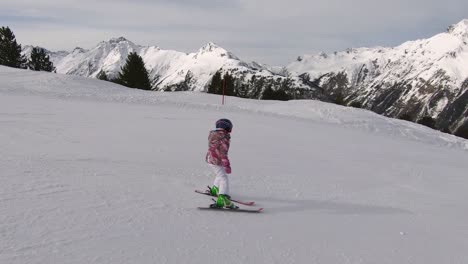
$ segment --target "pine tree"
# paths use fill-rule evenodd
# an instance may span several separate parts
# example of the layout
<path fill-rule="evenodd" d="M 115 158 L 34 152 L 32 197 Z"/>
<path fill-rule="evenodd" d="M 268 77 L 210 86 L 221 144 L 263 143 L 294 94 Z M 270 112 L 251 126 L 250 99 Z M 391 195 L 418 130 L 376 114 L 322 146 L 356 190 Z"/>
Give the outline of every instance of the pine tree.
<path fill-rule="evenodd" d="M 262 92 L 261 98 L 259 99 L 266 100 L 274 100 L 274 92 L 272 88 L 272 84 L 270 83 L 269 83 Z"/>
<path fill-rule="evenodd" d="M 55 70 L 55 68 L 50 60 L 49 56 L 46 53 L 44 49 L 34 47 L 32 51 L 30 60 L 28 62 L 28 68 L 35 71 L 44 71 L 51 72 Z"/>
<path fill-rule="evenodd" d="M 462 126 L 457 129 L 454 134 L 457 136 L 467 139 L 468 139 L 468 124 L 466 121 Z"/>
<path fill-rule="evenodd" d="M 97 78 L 97 79 L 107 81 L 109 81 L 109 79 L 107 75 L 104 70 L 102 70 L 98 73 Z"/>
<path fill-rule="evenodd" d="M 26 68 L 26 59 L 21 53 L 22 49 L 20 44 L 17 44 L 15 35 L 10 29 L 9 27 L 0 27 L 0 65 L 3 65 L 11 67 L 20 68 Z"/>
<path fill-rule="evenodd" d="M 222 94 L 222 84 L 221 73 L 222 72 L 218 71 L 213 75 L 210 85 L 208 87 L 208 93 L 217 94 Z"/>
<path fill-rule="evenodd" d="M 228 96 L 235 96 L 236 94 L 235 84 L 235 80 L 233 76 L 228 73 L 226 73 L 223 78 L 224 86 L 224 94 Z M 223 92 L 221 88 L 221 90 L 221 95 Z"/>
<path fill-rule="evenodd" d="M 252 84 L 250 85 L 252 86 L 251 91 L 249 94 L 249 98 L 258 99 L 260 99 L 261 95 L 265 85 L 265 77 L 254 78 L 254 75 L 251 80 Z"/>
<path fill-rule="evenodd" d="M 273 90 L 272 85 L 272 83 L 269 83 L 264 90 L 261 99 L 264 100 L 277 100 L 286 101 L 290 100 L 289 96 L 287 94 L 284 90 L 281 89 Z"/>
<path fill-rule="evenodd" d="M 340 91 L 335 94 L 334 103 L 340 105 L 345 105 L 344 97 L 341 91 Z"/>
<path fill-rule="evenodd" d="M 242 83 L 237 90 L 237 96 L 243 98 L 248 98 L 249 84 Z"/>
<path fill-rule="evenodd" d="M 428 116 L 424 116 L 423 118 L 417 121 L 417 123 L 420 123 L 418 124 L 424 125 L 431 128 L 435 129 L 436 125 L 435 127 L 436 122 L 435 121 L 432 117 Z"/>
<path fill-rule="evenodd" d="M 127 87 L 140 89 L 147 90 L 151 90 L 151 84 L 149 79 L 149 75 L 144 63 L 142 57 L 135 52 L 131 52 L 128 56 L 125 65 L 121 68 L 121 72 L 119 73 L 118 82 Z"/>

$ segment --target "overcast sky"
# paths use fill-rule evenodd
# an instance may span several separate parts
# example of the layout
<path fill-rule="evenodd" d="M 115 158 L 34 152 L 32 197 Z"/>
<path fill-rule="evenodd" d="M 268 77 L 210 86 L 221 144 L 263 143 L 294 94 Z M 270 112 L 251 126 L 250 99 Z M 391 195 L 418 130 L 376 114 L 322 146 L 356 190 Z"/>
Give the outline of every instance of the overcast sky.
<path fill-rule="evenodd" d="M 468 0 L 462 0 L 329 0 L 73 0 L 0 0 L 0 26 L 9 26 L 14 32 L 20 44 L 41 46 L 51 50 L 71 50 L 75 47 L 91 48 L 101 41 L 122 36 L 140 45 L 153 45 L 161 48 L 193 53 L 206 43 L 211 41 L 232 52 L 245 61 L 255 61 L 272 65 L 284 65 L 296 59 L 298 55 L 315 53 L 321 51 L 330 52 L 342 50 L 351 47 L 374 46 L 395 46 L 405 41 L 428 37 L 446 30 L 448 26 L 468 17 Z"/>

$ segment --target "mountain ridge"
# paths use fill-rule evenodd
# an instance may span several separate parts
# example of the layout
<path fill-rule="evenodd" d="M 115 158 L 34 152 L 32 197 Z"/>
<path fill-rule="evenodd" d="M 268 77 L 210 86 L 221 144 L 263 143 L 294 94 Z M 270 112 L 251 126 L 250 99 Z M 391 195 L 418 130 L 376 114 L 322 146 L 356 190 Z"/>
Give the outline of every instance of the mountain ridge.
<path fill-rule="evenodd" d="M 340 98 L 345 105 L 356 105 L 390 117 L 400 118 L 416 122 L 430 121 L 430 126 L 437 129 L 457 134 L 467 136 L 468 122 L 468 55 L 468 20 L 464 20 L 449 27 L 447 31 L 436 35 L 431 38 L 409 41 L 395 47 L 358 48 L 330 54 L 322 53 L 314 55 L 303 55 L 286 67 L 288 71 L 300 74 L 307 75 L 310 80 L 323 88 L 324 92 L 334 98 Z"/>
<path fill-rule="evenodd" d="M 167 91 L 206 91 L 216 72 L 229 73 L 234 77 L 237 86 L 246 89 L 252 89 L 260 79 L 269 80 L 273 90 L 287 89 L 290 99 L 317 99 L 325 101 L 333 101 L 346 105 L 358 106 L 386 116 L 398 118 L 420 123 L 424 120 L 430 120 L 430 127 L 463 136 L 468 133 L 468 39 L 468 18 L 450 26 L 446 31 L 429 38 L 405 42 L 395 47 L 351 48 L 338 52 L 299 56 L 296 61 L 281 67 L 267 65 L 255 62 L 245 62 L 232 53 L 210 41 L 195 52 L 188 53 L 171 50 L 164 50 L 156 46 L 140 46 L 123 37 L 118 37 L 103 41 L 93 48 L 86 50 L 78 48 L 68 54 L 63 52 L 50 54 L 58 73 L 71 74 L 95 78 L 103 70 L 111 79 L 116 77 L 130 52 L 137 52 L 143 59 L 148 69 L 154 90 Z M 265 85 L 257 91 L 247 95 L 252 98 L 261 98 Z"/>

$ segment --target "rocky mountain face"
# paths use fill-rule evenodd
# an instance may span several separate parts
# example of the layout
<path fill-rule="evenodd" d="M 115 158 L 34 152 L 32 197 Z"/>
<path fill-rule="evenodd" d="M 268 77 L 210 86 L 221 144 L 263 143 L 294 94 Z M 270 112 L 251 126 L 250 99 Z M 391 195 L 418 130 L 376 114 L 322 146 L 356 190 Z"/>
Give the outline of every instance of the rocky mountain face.
<path fill-rule="evenodd" d="M 311 82 L 322 88 L 324 92 L 338 102 L 347 105 L 365 108 L 387 116 L 422 123 L 440 130 L 468 137 L 468 20 L 464 20 L 459 23 L 449 27 L 447 32 L 439 34 L 431 38 L 407 42 L 397 47 L 391 48 L 368 48 L 350 49 L 332 54 L 304 55 L 286 67 L 293 74 L 305 76 Z"/>

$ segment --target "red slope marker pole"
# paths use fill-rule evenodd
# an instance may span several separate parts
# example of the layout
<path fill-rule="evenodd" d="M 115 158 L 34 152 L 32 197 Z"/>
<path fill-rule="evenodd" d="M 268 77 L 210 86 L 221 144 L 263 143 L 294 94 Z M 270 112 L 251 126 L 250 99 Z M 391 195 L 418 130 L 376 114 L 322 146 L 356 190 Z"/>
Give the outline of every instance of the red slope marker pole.
<path fill-rule="evenodd" d="M 222 86 L 223 90 L 222 101 L 222 105 L 224 105 L 225 101 L 225 79 L 223 79 L 223 88 Z"/>

